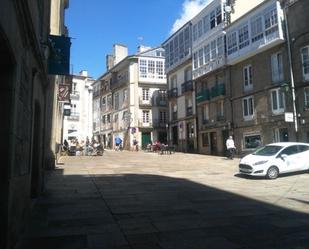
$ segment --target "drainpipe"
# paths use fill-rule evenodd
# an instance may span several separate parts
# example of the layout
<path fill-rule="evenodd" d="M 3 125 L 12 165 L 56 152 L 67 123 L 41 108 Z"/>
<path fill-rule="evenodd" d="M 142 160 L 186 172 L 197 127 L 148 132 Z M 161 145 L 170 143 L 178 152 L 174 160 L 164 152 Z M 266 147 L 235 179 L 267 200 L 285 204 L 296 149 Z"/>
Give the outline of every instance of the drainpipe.
<path fill-rule="evenodd" d="M 298 127 L 296 103 L 296 98 L 295 89 L 294 76 L 292 64 L 292 59 L 291 46 L 289 29 L 288 25 L 287 12 L 288 7 L 286 2 L 285 1 L 283 8 L 284 21 L 286 30 L 286 34 L 288 51 L 289 71 L 291 83 L 292 100 L 293 110 L 294 124 L 295 136 L 296 142 L 298 139 Z"/>

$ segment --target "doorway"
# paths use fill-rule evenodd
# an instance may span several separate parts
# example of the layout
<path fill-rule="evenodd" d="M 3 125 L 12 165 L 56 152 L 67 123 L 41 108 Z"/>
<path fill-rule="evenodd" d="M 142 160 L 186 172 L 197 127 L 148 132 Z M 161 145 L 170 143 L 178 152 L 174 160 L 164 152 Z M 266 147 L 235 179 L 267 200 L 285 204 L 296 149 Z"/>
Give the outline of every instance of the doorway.
<path fill-rule="evenodd" d="M 211 132 L 210 135 L 210 143 L 211 155 L 217 155 L 218 151 L 217 146 L 217 133 L 215 132 Z"/>
<path fill-rule="evenodd" d="M 142 149 L 145 149 L 150 142 L 151 144 L 151 133 L 149 132 L 142 132 L 142 145 L 141 143 Z"/>

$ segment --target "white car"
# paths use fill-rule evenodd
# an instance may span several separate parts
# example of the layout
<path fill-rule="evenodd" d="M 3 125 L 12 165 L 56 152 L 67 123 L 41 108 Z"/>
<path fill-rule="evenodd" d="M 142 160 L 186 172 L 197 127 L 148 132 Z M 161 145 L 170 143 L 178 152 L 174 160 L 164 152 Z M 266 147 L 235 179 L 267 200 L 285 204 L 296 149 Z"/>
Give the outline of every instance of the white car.
<path fill-rule="evenodd" d="M 258 149 L 253 153 L 248 155 L 241 159 L 239 166 L 239 172 L 243 174 L 255 176 L 265 176 L 270 179 L 274 179 L 278 177 L 279 174 L 292 172 L 309 170 L 309 144 L 305 143 L 289 142 L 281 142 L 279 143 L 275 143 L 269 144 Z"/>

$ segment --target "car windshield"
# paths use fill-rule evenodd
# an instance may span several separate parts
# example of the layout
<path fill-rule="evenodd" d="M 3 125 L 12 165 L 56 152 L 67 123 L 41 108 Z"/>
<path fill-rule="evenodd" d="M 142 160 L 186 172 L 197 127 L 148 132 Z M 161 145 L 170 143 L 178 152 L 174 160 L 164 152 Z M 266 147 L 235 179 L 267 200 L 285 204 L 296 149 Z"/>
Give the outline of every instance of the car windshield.
<path fill-rule="evenodd" d="M 272 156 L 279 152 L 283 147 L 281 146 L 273 145 L 269 145 L 258 149 L 258 150 L 253 153 L 253 155 L 266 156 Z"/>

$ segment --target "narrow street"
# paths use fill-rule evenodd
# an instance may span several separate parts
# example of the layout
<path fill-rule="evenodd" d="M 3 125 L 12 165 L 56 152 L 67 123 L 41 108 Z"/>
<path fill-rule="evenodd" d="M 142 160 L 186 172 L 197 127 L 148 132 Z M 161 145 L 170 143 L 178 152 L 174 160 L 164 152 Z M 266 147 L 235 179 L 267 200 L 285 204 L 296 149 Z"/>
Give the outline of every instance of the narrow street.
<path fill-rule="evenodd" d="M 178 153 L 170 155 L 159 155 L 155 153 L 133 152 L 124 151 L 120 152 L 106 151 L 103 157 L 61 157 L 56 170 L 47 172 L 46 177 L 47 184 L 44 194 L 36 201 L 31 221 L 24 237 L 19 244 L 18 249 L 157 249 L 217 249 L 239 249 L 260 248 L 301 249 L 309 248 L 309 173 L 280 177 L 276 180 L 268 180 L 242 177 L 237 174 L 238 159 L 230 160 L 220 157 Z"/>

